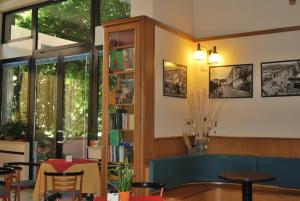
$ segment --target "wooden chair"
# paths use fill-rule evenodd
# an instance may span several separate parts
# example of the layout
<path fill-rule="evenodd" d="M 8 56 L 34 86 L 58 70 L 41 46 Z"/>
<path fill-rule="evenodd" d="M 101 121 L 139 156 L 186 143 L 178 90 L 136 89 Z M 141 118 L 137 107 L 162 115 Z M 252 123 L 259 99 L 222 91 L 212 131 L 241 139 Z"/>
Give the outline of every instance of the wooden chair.
<path fill-rule="evenodd" d="M 1 197 L 3 201 L 11 201 L 11 184 L 13 183 L 15 171 L 14 169 L 7 167 L 0 167 L 0 174 L 3 175 L 4 175 L 4 184 L 3 188 L 0 189 L 0 199 Z"/>
<path fill-rule="evenodd" d="M 21 173 L 23 169 L 23 166 L 33 167 L 37 167 L 36 173 L 37 173 L 40 165 L 40 163 L 19 162 L 9 162 L 4 164 L 4 167 L 9 167 L 14 169 L 15 171 L 14 176 L 14 180 L 11 186 L 14 190 L 15 192 L 15 197 L 14 201 L 20 201 L 20 193 L 21 189 L 34 188 L 35 184 L 35 178 L 26 180 L 22 180 L 21 177 Z"/>
<path fill-rule="evenodd" d="M 165 186 L 167 185 L 159 183 L 147 182 L 133 182 L 131 183 L 132 191 L 133 196 L 134 194 L 134 189 L 137 188 L 143 188 L 156 189 L 160 190 L 160 195 L 162 198 L 163 194 L 164 189 L 165 191 Z"/>
<path fill-rule="evenodd" d="M 44 172 L 45 177 L 45 181 L 44 200 L 47 200 L 49 196 L 59 193 L 62 195 L 62 198 L 68 197 L 72 197 L 72 201 L 75 201 L 77 196 L 78 200 L 78 201 L 82 201 L 82 178 L 84 173 L 85 172 L 82 171 L 78 172 Z M 48 191 L 48 177 L 52 183 L 52 189 Z M 78 190 L 77 191 L 76 186 L 78 181 L 80 185 Z"/>

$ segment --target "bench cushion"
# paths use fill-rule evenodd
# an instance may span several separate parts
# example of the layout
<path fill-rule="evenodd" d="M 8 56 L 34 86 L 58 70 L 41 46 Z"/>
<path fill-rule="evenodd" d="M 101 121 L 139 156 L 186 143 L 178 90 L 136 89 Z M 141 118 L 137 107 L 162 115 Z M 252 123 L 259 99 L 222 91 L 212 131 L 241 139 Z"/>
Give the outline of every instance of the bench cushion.
<path fill-rule="evenodd" d="M 217 175 L 222 171 L 240 171 L 244 170 L 249 171 L 255 171 L 256 167 L 256 158 L 251 156 L 241 156 L 227 155 L 207 154 L 202 155 L 190 155 L 175 157 L 164 158 L 150 161 L 150 182 L 154 182 L 165 183 L 168 187 L 175 186 L 180 184 L 196 182 L 201 181 L 221 181 Z"/>

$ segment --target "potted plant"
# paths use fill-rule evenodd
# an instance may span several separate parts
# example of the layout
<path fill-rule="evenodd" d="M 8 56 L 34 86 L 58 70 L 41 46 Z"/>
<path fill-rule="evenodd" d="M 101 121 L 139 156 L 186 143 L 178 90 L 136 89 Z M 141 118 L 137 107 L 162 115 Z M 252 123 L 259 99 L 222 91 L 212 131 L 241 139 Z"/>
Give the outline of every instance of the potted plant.
<path fill-rule="evenodd" d="M 2 139 L 9 140 L 28 140 L 28 124 L 20 121 L 10 121 L 0 126 L 0 134 Z"/>
<path fill-rule="evenodd" d="M 134 174 L 133 168 L 129 166 L 128 160 L 126 157 L 124 165 L 118 164 L 116 171 L 118 178 L 117 191 L 118 189 L 119 195 L 119 200 L 122 201 L 128 201 L 129 199 L 131 187 L 131 184 Z"/>

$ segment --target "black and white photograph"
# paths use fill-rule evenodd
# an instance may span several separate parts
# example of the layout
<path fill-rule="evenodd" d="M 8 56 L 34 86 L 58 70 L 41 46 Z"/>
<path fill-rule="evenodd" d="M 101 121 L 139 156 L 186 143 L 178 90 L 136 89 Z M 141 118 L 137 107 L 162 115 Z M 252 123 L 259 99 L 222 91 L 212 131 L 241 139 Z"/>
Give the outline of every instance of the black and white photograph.
<path fill-rule="evenodd" d="M 170 62 L 164 60 L 163 63 L 163 94 L 164 96 L 168 96 L 186 98 L 187 96 L 187 68 L 185 65 L 181 65 Z"/>
<path fill-rule="evenodd" d="M 239 64 L 237 65 L 217 66 L 213 66 L 209 67 L 209 97 L 212 98 L 253 98 L 253 64 Z"/>
<path fill-rule="evenodd" d="M 288 96 L 300 96 L 300 60 L 288 60 L 290 61 L 285 61 L 265 62 L 261 63 L 261 96 L 264 97 Z"/>

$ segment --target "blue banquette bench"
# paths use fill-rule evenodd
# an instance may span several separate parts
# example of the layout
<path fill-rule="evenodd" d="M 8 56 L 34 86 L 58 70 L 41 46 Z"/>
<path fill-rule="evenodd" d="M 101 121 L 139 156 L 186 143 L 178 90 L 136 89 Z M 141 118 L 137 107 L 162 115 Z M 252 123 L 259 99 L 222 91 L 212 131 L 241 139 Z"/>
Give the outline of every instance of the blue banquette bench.
<path fill-rule="evenodd" d="M 150 182 L 158 182 L 167 184 L 167 188 L 171 188 L 185 184 L 199 182 L 219 182 L 223 181 L 218 176 L 219 173 L 223 171 L 252 171 L 256 172 L 269 173 L 276 177 L 276 179 L 272 181 L 263 183 L 264 185 L 296 189 L 300 189 L 300 159 L 291 158 L 269 157 L 247 156 L 216 154 L 205 154 L 201 155 L 187 155 L 150 160 L 149 169 L 150 172 L 149 177 Z"/>

